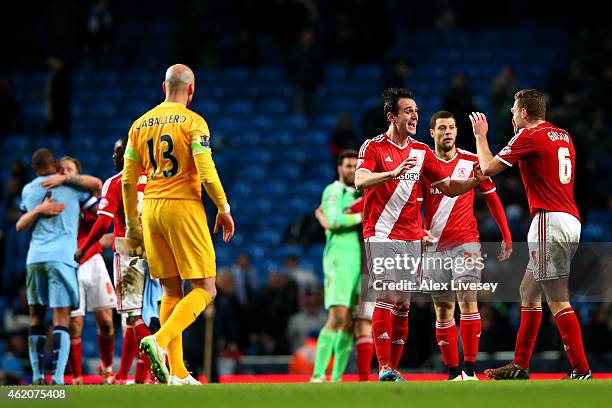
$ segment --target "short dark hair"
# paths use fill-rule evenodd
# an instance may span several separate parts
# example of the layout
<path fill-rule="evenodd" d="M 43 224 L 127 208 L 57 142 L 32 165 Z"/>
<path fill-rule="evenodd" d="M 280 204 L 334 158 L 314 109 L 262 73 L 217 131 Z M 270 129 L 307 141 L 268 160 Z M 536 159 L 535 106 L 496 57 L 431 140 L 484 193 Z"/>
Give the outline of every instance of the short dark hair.
<path fill-rule="evenodd" d="M 437 119 L 451 119 L 449 118 L 455 119 L 454 115 L 451 112 L 443 110 L 435 113 L 431 116 L 430 121 L 430 129 L 435 129 Z"/>
<path fill-rule="evenodd" d="M 56 166 L 56 162 L 52 152 L 48 149 L 44 148 L 40 148 L 35 151 L 32 156 L 32 167 L 35 172 L 43 171 L 52 167 L 54 168 Z"/>
<path fill-rule="evenodd" d="M 387 89 L 382 93 L 383 105 L 383 110 L 386 118 L 388 112 L 395 114 L 393 115 L 398 115 L 398 103 L 399 99 L 404 98 L 414 99 L 412 92 L 405 88 L 393 87 Z"/>
<path fill-rule="evenodd" d="M 342 165 L 345 158 L 357 158 L 358 156 L 358 152 L 352 149 L 346 149 L 341 152 L 338 157 L 337 161 L 339 166 Z"/>
<path fill-rule="evenodd" d="M 521 109 L 525 108 L 529 116 L 540 119 L 545 119 L 546 111 L 546 103 L 544 94 L 534 89 L 526 89 L 515 92 L 514 99 L 518 102 L 517 107 Z"/>
<path fill-rule="evenodd" d="M 81 174 L 82 172 L 82 166 L 79 160 L 73 157 L 69 156 L 62 156 L 59 161 L 60 163 L 64 161 L 70 161 L 74 163 L 78 174 Z"/>

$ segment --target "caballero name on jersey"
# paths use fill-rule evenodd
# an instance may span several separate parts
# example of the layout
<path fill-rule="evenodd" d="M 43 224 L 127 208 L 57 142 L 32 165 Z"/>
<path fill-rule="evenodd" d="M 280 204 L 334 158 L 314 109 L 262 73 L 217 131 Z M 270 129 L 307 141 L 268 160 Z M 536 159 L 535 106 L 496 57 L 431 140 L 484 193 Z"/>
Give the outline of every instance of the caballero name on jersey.
<path fill-rule="evenodd" d="M 168 115 L 161 117 L 149 118 L 145 118 L 141 123 L 136 129 L 137 129 L 155 126 L 160 126 L 168 124 L 178 123 L 182 123 L 186 121 L 186 116 L 180 115 Z"/>
<path fill-rule="evenodd" d="M 420 180 L 420 173 L 407 173 L 394 177 L 394 179 L 399 180 L 403 180 L 416 181 Z"/>

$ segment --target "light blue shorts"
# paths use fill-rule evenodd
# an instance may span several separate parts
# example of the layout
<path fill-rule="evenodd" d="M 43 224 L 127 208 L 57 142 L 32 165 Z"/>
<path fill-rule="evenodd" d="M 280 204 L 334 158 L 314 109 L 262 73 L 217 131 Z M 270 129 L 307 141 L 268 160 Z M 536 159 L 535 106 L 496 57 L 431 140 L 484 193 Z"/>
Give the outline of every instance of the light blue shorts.
<path fill-rule="evenodd" d="M 53 308 L 68 307 L 77 308 L 79 305 L 79 291 L 76 267 L 60 262 L 46 262 L 44 263 L 33 263 L 27 265 L 27 299 L 29 305 L 43 305 Z"/>

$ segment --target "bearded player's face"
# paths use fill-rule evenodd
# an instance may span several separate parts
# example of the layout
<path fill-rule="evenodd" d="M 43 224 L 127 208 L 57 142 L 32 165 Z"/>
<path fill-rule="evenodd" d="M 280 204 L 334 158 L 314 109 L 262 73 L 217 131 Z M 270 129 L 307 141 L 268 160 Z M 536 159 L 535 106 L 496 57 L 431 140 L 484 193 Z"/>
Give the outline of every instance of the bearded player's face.
<path fill-rule="evenodd" d="M 350 157 L 348 158 L 344 158 L 341 165 L 338 166 L 338 171 L 342 182 L 346 185 L 350 186 L 354 186 L 355 178 L 356 163 L 357 159 Z"/>

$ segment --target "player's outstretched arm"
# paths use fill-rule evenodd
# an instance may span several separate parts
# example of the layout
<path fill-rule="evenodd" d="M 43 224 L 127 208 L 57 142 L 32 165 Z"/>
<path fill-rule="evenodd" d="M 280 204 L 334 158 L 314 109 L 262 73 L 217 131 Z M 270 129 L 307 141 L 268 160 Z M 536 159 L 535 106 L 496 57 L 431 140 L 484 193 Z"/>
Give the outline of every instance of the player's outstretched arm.
<path fill-rule="evenodd" d="M 50 189 L 62 185 L 68 185 L 91 192 L 93 195 L 97 196 L 101 193 L 102 187 L 102 181 L 96 177 L 88 175 L 80 175 L 68 176 L 61 174 L 54 174 L 44 180 L 41 184 L 44 188 Z"/>
<path fill-rule="evenodd" d="M 505 212 L 502 204 L 497 193 L 494 191 L 483 196 L 491 214 L 499 228 L 502 236 L 501 250 L 498 259 L 501 261 L 506 261 L 510 256 L 512 252 L 512 236 L 508 224 Z"/>
<path fill-rule="evenodd" d="M 407 158 L 394 169 L 395 170 L 384 172 L 371 172 L 366 169 L 357 169 L 355 176 L 355 187 L 359 190 L 375 187 L 404 174 L 417 165 L 417 158 L 412 156 Z"/>
<path fill-rule="evenodd" d="M 108 216 L 102 215 L 98 215 L 98 216 L 87 237 L 83 245 L 78 248 L 74 255 L 75 262 L 79 262 L 85 252 L 96 242 L 100 241 L 105 234 L 108 230 L 112 222 L 112 218 Z M 112 246 L 112 241 L 111 244 L 109 247 Z"/>
<path fill-rule="evenodd" d="M 473 131 L 476 141 L 477 153 L 482 172 L 485 176 L 490 177 L 495 175 L 504 170 L 507 166 L 502 163 L 498 160 L 494 160 L 494 157 L 489 147 L 487 138 L 488 124 L 486 117 L 483 113 L 477 112 L 473 112 L 469 117 L 472 123 Z"/>
<path fill-rule="evenodd" d="M 60 214 L 64 209 L 64 203 L 54 203 L 52 197 L 46 197 L 44 201 L 32 210 L 22 215 L 16 223 L 16 230 L 19 232 L 27 230 L 34 226 L 39 217 L 43 216 L 50 217 Z"/>
<path fill-rule="evenodd" d="M 487 179 L 487 177 L 483 175 L 479 165 L 475 163 L 474 168 L 474 175 L 471 179 L 463 180 L 455 180 L 448 178 L 434 185 L 445 195 L 450 197 L 454 197 L 462 194 L 476 187 L 483 181 Z"/>

